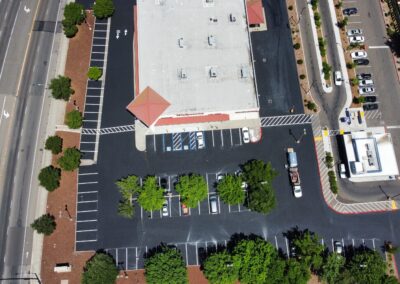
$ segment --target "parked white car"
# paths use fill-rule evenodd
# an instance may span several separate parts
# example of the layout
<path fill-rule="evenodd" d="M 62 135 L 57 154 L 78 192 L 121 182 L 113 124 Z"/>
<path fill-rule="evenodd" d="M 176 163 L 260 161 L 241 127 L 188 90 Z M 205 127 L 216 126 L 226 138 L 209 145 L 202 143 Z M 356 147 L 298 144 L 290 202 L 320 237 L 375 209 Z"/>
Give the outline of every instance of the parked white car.
<path fill-rule="evenodd" d="M 359 90 L 359 92 L 361 95 L 366 94 L 371 94 L 375 92 L 375 88 L 373 87 L 361 87 L 357 90 Z"/>
<path fill-rule="evenodd" d="M 365 41 L 365 40 L 364 36 L 353 36 L 349 37 L 350 44 L 351 43 L 364 43 Z"/>
<path fill-rule="evenodd" d="M 351 57 L 352 59 L 356 59 L 367 58 L 368 54 L 367 56 L 367 52 L 363 51 L 359 51 L 361 50 L 357 51 L 351 53 Z"/>
<path fill-rule="evenodd" d="M 348 177 L 346 175 L 346 169 L 345 164 L 340 164 L 339 167 L 340 178 L 344 178 Z"/>
<path fill-rule="evenodd" d="M 203 149 L 205 147 L 204 140 L 203 132 L 200 131 L 196 133 L 197 141 L 198 149 Z"/>
<path fill-rule="evenodd" d="M 359 82 L 359 86 L 361 87 L 372 86 L 374 85 L 374 81 L 369 79 L 370 80 L 360 80 Z"/>
<path fill-rule="evenodd" d="M 250 142 L 250 138 L 249 129 L 250 128 L 244 127 L 242 129 L 243 138 L 243 142 L 245 143 L 249 143 Z"/>
<path fill-rule="evenodd" d="M 334 81 L 336 86 L 341 86 L 343 81 L 343 80 L 342 76 L 341 71 L 335 71 L 334 77 Z"/>
<path fill-rule="evenodd" d="M 350 36 L 348 37 L 352 36 L 361 35 L 363 34 L 363 30 L 361 29 L 351 29 L 347 30 L 347 36 Z"/>

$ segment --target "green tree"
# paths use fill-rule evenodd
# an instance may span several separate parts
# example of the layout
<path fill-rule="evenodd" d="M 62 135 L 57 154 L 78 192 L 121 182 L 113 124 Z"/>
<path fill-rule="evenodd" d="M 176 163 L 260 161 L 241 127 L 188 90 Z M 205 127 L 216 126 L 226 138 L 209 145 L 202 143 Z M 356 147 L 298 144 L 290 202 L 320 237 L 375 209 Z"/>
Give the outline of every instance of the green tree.
<path fill-rule="evenodd" d="M 208 196 L 207 184 L 203 176 L 195 174 L 191 174 L 189 175 L 184 175 L 179 177 L 179 181 L 176 187 L 176 191 L 180 194 L 181 198 L 181 202 L 190 208 L 196 208 L 199 202 L 203 201 Z"/>
<path fill-rule="evenodd" d="M 139 185 L 139 179 L 136 175 L 131 175 L 116 182 L 116 184 L 119 189 L 123 199 L 126 200 L 130 200 L 132 196 L 136 193 L 139 193 L 141 189 Z"/>
<path fill-rule="evenodd" d="M 288 284 L 306 284 L 311 277 L 311 273 L 309 267 L 307 267 L 304 263 L 300 262 L 295 259 L 292 258 L 287 260 L 285 273 L 287 281 Z"/>
<path fill-rule="evenodd" d="M 157 250 L 155 254 L 145 260 L 145 270 L 146 282 L 149 284 L 170 283 L 177 284 L 181 284 L 188 283 L 188 278 L 187 273 L 186 266 L 179 251 L 174 248 L 170 248 L 162 244 Z"/>
<path fill-rule="evenodd" d="M 126 199 L 121 201 L 120 201 L 118 205 L 118 214 L 123 217 L 132 219 L 134 215 L 134 206 L 130 200 Z"/>
<path fill-rule="evenodd" d="M 63 139 L 60 137 L 56 135 L 54 136 L 49 136 L 46 141 L 45 144 L 45 148 L 46 150 L 50 150 L 53 153 L 51 154 L 56 154 L 54 155 L 61 153 L 62 149 Z"/>
<path fill-rule="evenodd" d="M 324 75 L 324 79 L 327 80 L 330 78 L 331 70 L 332 70 L 332 66 L 330 66 L 327 62 L 323 61 L 325 62 L 322 62 L 322 71 Z"/>
<path fill-rule="evenodd" d="M 323 257 L 322 255 L 325 249 L 325 247 L 321 244 L 317 235 L 308 231 L 303 231 L 300 236 L 294 239 L 294 243 L 299 259 L 312 269 L 317 272 L 321 267 L 323 263 Z"/>
<path fill-rule="evenodd" d="M 31 225 L 32 228 L 37 231 L 37 233 L 46 235 L 47 236 L 52 234 L 56 228 L 56 226 L 55 217 L 49 214 L 45 214 L 40 217 L 34 220 L 34 221 Z"/>
<path fill-rule="evenodd" d="M 349 272 L 353 277 L 356 283 L 370 284 L 377 283 L 381 283 L 385 277 L 386 273 L 386 264 L 383 259 L 378 252 L 366 250 L 361 252 L 356 253 L 352 258 L 349 264 Z"/>
<path fill-rule="evenodd" d="M 96 81 L 101 77 L 103 73 L 101 68 L 95 66 L 93 67 L 89 67 L 88 73 L 87 74 L 88 78 L 92 80 L 96 80 Z"/>
<path fill-rule="evenodd" d="M 57 78 L 53 78 L 50 83 L 49 88 L 52 92 L 52 96 L 56 99 L 62 99 L 66 101 L 68 101 L 71 95 L 74 94 L 74 90 L 71 87 L 71 79 L 67 77 L 59 75 Z"/>
<path fill-rule="evenodd" d="M 345 263 L 345 258 L 338 254 L 334 253 L 330 253 L 327 258 L 322 268 L 322 278 L 328 283 L 338 283 L 339 278 L 341 274 L 343 271 Z"/>
<path fill-rule="evenodd" d="M 60 184 L 61 174 L 61 170 L 52 166 L 50 166 L 43 168 L 40 172 L 38 178 L 41 186 L 45 187 L 49 192 L 53 191 L 57 188 L 58 188 Z"/>
<path fill-rule="evenodd" d="M 242 179 L 240 176 L 232 175 L 226 175 L 218 184 L 217 186 L 217 190 L 219 195 L 224 202 L 228 204 L 241 204 L 244 202 L 245 198 L 245 193 L 242 187 Z"/>
<path fill-rule="evenodd" d="M 278 175 L 277 171 L 276 170 L 272 168 L 272 166 L 270 162 L 266 163 L 260 160 L 252 160 L 248 162 L 243 166 L 243 176 L 244 180 L 248 183 L 250 187 L 252 187 L 260 183 L 265 182 L 272 184 L 273 179 Z"/>
<path fill-rule="evenodd" d="M 276 206 L 276 199 L 274 191 L 270 184 L 265 183 L 263 184 L 259 184 L 253 187 L 251 187 L 248 193 L 248 198 L 247 202 L 250 209 L 257 212 L 266 214 L 273 210 Z"/>
<path fill-rule="evenodd" d="M 207 257 L 203 265 L 204 269 L 203 270 L 204 274 L 211 284 L 225 284 L 236 283 L 238 276 L 238 270 L 236 266 L 233 266 L 233 260 L 231 255 L 226 251 L 218 252 L 214 253 Z"/>
<path fill-rule="evenodd" d="M 63 156 L 58 159 L 58 163 L 62 169 L 68 171 L 72 171 L 79 167 L 80 163 L 81 156 L 81 152 L 78 149 L 74 148 L 67 148 L 64 152 Z"/>
<path fill-rule="evenodd" d="M 162 207 L 165 200 L 164 196 L 164 192 L 158 185 L 156 178 L 153 176 L 148 176 L 144 182 L 138 197 L 138 203 L 142 206 L 144 210 L 149 211 L 160 210 Z"/>
<path fill-rule="evenodd" d="M 72 2 L 72 3 L 67 4 L 64 9 L 64 18 L 62 22 L 63 27 L 65 35 L 70 38 L 75 36 L 75 35 L 78 31 L 77 25 L 82 23 L 86 17 L 86 12 L 85 14 L 84 6 L 80 4 Z"/>
<path fill-rule="evenodd" d="M 82 284 L 108 284 L 115 283 L 117 276 L 119 272 L 116 266 L 112 257 L 107 254 L 103 253 L 96 253 L 86 264 L 82 277 Z"/>
<path fill-rule="evenodd" d="M 114 12 L 115 8 L 112 0 L 97 0 L 94 5 L 93 8 L 94 15 L 99 19 L 107 18 L 112 16 Z"/>
<path fill-rule="evenodd" d="M 284 270 L 285 268 L 284 261 L 279 258 L 277 250 L 269 243 L 262 239 L 258 238 L 253 240 L 247 239 L 239 241 L 233 249 L 233 267 L 238 270 L 239 279 L 241 284 L 250 283 L 280 283 L 284 278 Z"/>
<path fill-rule="evenodd" d="M 77 110 L 73 110 L 66 114 L 66 123 L 70 129 L 77 129 L 81 127 L 83 123 L 83 118 L 81 113 Z"/>

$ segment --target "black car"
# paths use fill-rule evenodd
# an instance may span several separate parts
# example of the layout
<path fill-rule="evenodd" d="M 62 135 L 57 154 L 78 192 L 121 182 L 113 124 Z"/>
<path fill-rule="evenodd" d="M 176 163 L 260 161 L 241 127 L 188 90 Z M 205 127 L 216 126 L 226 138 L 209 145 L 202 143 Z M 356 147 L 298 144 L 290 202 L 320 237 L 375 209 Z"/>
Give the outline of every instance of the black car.
<path fill-rule="evenodd" d="M 369 65 L 369 60 L 367 59 L 355 59 L 354 62 L 355 64 L 360 65 Z"/>
<path fill-rule="evenodd" d="M 368 80 L 372 79 L 372 74 L 370 73 L 359 73 L 361 74 L 357 74 L 357 78 L 360 80 Z"/>
<path fill-rule="evenodd" d="M 343 14 L 347 16 L 354 15 L 358 13 L 358 9 L 354 7 L 352 8 L 348 8 L 343 10 Z"/>
<path fill-rule="evenodd" d="M 372 103 L 376 102 L 377 101 L 377 97 L 375 96 L 365 96 L 364 99 L 365 97 L 365 102 Z"/>
<path fill-rule="evenodd" d="M 363 108 L 365 111 L 373 110 L 377 110 L 378 108 L 378 104 L 365 104 L 364 103 Z"/>

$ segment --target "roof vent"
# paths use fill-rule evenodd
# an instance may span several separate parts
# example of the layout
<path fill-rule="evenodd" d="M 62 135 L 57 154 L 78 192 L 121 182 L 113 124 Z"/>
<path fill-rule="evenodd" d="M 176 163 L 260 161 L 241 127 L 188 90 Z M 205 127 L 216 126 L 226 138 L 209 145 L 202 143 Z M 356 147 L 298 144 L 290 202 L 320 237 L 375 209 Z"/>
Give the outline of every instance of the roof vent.
<path fill-rule="evenodd" d="M 245 66 L 241 67 L 240 74 L 241 72 L 241 78 L 248 78 L 249 74 L 247 67 L 243 67 Z"/>
<path fill-rule="evenodd" d="M 209 74 L 210 78 L 216 78 L 217 76 L 217 71 L 215 67 L 211 67 L 209 71 Z"/>
<path fill-rule="evenodd" d="M 229 21 L 232 22 L 236 22 L 236 17 L 232 14 L 230 14 L 229 17 Z"/>
<path fill-rule="evenodd" d="M 182 79 L 187 79 L 187 74 L 186 70 L 182 68 L 182 69 L 179 70 L 179 78 Z"/>
<path fill-rule="evenodd" d="M 214 3 L 214 0 L 206 0 L 206 3 Z"/>
<path fill-rule="evenodd" d="M 214 17 L 215 18 L 210 17 L 209 19 L 210 23 L 217 23 L 218 21 L 218 19 Z"/>
<path fill-rule="evenodd" d="M 215 36 L 211 35 L 209 36 L 208 37 L 208 45 L 212 47 L 215 47 L 216 45 L 216 40 Z"/>
<path fill-rule="evenodd" d="M 180 48 L 184 48 L 185 47 L 185 43 L 183 37 L 182 37 L 178 39 L 178 44 Z"/>

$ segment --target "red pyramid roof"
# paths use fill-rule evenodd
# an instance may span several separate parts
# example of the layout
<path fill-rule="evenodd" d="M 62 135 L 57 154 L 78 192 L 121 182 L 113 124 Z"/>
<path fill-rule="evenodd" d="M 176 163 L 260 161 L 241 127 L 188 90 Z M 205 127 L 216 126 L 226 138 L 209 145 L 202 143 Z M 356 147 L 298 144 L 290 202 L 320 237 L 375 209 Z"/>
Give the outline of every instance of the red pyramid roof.
<path fill-rule="evenodd" d="M 247 0 L 246 3 L 247 11 L 248 15 L 249 25 L 256 24 L 261 24 L 265 23 L 265 21 L 263 11 L 262 1 L 260 0 Z"/>
<path fill-rule="evenodd" d="M 152 125 L 158 118 L 171 104 L 150 87 L 146 87 L 126 108 L 132 113 L 139 119 L 148 126 Z"/>

